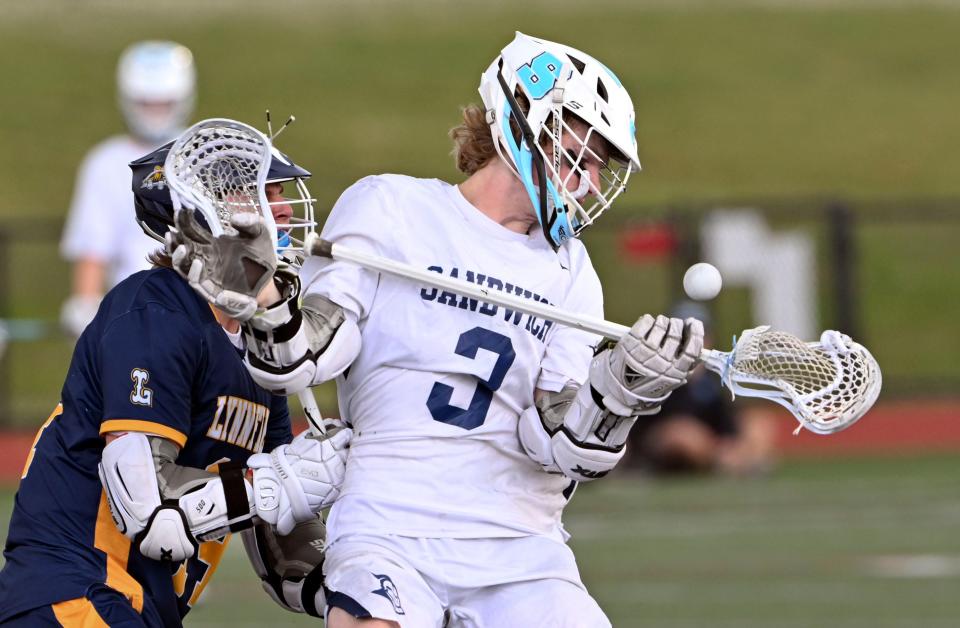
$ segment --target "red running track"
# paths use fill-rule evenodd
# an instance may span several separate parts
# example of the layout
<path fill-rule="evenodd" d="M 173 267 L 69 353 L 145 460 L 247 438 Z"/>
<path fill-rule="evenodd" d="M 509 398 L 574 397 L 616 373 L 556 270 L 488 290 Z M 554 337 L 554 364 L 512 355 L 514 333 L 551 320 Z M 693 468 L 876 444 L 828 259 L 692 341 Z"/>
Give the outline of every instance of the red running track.
<path fill-rule="evenodd" d="M 821 436 L 805 431 L 796 436 L 792 434 L 797 422 L 784 410 L 776 409 L 782 414 L 777 439 L 779 450 L 783 457 L 826 456 L 884 454 L 912 454 L 928 452 L 960 451 L 960 400 L 952 401 L 902 401 L 883 403 L 874 408 L 867 416 L 845 431 L 827 436 Z M 17 483 L 35 434 L 18 432 L 0 433 L 0 484 L 11 485 Z M 306 423 L 301 423 L 296 431 L 305 429 Z"/>

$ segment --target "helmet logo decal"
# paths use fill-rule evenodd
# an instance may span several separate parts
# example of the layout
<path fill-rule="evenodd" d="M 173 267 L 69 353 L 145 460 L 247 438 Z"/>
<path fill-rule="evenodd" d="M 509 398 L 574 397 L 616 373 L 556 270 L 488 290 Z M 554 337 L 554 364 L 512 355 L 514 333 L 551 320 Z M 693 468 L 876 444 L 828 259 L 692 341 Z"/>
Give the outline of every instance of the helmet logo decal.
<path fill-rule="evenodd" d="M 151 173 L 142 180 L 140 188 L 149 190 L 156 189 L 161 190 L 165 189 L 166 181 L 164 174 L 164 170 L 162 165 L 156 165 Z"/>
<path fill-rule="evenodd" d="M 529 64 L 521 66 L 517 71 L 518 77 L 532 98 L 539 100 L 548 94 L 553 88 L 560 75 L 562 64 L 558 58 L 549 52 L 543 52 L 532 60 Z"/>

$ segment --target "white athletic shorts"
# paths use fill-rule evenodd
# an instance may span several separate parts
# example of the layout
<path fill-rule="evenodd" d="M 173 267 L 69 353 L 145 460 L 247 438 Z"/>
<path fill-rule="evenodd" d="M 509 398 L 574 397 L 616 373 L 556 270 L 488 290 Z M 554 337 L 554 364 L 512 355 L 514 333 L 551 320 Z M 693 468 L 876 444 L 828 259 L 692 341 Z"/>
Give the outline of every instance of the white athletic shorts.
<path fill-rule="evenodd" d="M 404 628 L 507 628 L 511 627 L 604 628 L 612 625 L 582 583 L 572 551 L 562 542 L 538 536 L 484 539 L 459 539 L 350 535 L 337 540 L 328 548 L 324 565 L 328 608 L 336 606 L 359 618 L 376 618 L 398 622 Z"/>

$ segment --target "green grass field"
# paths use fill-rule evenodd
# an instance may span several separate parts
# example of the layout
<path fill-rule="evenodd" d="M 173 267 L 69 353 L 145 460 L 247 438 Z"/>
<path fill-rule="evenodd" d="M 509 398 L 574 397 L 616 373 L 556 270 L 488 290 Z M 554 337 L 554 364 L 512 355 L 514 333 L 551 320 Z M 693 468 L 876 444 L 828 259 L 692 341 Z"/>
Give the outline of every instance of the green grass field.
<path fill-rule="evenodd" d="M 955 627 L 960 613 L 960 535 L 960 508 L 956 488 L 957 463 L 954 456 L 916 458 L 869 458 L 846 461 L 799 461 L 789 463 L 768 478 L 741 480 L 691 479 L 658 482 L 621 474 L 580 489 L 564 517 L 586 583 L 617 627 L 704 628 L 805 628 L 824 625 L 842 628 Z M 239 628 L 272 624 L 318 625 L 278 609 L 258 588 L 238 543 L 232 546 L 203 603 L 189 615 L 188 625 L 200 628 Z M 6 491 L 0 501 L 0 525 L 6 526 L 12 495 Z"/>
<path fill-rule="evenodd" d="M 608 222 L 586 237 L 605 285 L 608 318 L 627 323 L 643 311 L 668 308 L 671 278 L 663 264 L 625 265 L 615 245 L 616 223 L 687 202 L 734 199 L 847 198 L 863 206 L 864 221 L 857 238 L 862 264 L 859 276 L 865 335 L 883 365 L 890 390 L 909 395 L 914 378 L 950 383 L 960 380 L 960 337 L 952 324 L 953 298 L 960 290 L 955 241 L 960 240 L 960 206 L 949 219 L 928 223 L 905 205 L 902 223 L 870 223 L 871 203 L 890 198 L 960 198 L 960 115 L 960 83 L 956 79 L 956 41 L 960 40 L 960 10 L 950 2 L 896 2 L 744 0 L 665 2 L 491 2 L 480 5 L 434 0 L 406 3 L 373 0 L 357 3 L 246 0 L 211 4 L 172 0 L 143 5 L 101 1 L 38 0 L 29 4 L 0 0 L 0 146 L 0 316 L 54 320 L 69 287 L 68 267 L 57 257 L 56 244 L 79 159 L 92 144 L 122 129 L 114 100 L 114 65 L 121 48 L 140 38 L 173 38 L 193 48 L 201 76 L 197 117 L 232 116 L 258 124 L 269 106 L 277 119 L 293 113 L 299 118 L 279 144 L 316 173 L 312 186 L 322 213 L 348 184 L 364 175 L 388 171 L 456 180 L 445 131 L 457 122 L 459 106 L 476 101 L 479 73 L 517 29 L 584 47 L 614 68 L 634 95 L 643 168 Z M 4 362 L 10 378 L 6 423 L 33 429 L 56 401 L 71 347 L 68 342 L 52 340 L 12 346 Z M 721 296 L 717 337 L 725 339 L 749 324 L 746 292 L 733 290 Z M 814 202 L 777 226 L 803 229 L 824 242 Z M 821 250 L 821 325 L 833 323 L 829 260 Z"/>

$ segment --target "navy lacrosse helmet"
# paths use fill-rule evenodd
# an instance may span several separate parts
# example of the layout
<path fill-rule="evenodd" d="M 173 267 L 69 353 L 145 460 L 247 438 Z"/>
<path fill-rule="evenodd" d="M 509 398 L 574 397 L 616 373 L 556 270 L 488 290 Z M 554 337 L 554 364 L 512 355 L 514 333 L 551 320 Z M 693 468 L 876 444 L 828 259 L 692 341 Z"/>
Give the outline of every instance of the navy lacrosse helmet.
<path fill-rule="evenodd" d="M 174 224 L 174 209 L 164 171 L 164 165 L 173 141 L 128 164 L 132 171 L 132 187 L 137 221 L 148 236 L 162 243 L 167 232 Z M 294 182 L 297 198 L 286 198 L 282 201 L 271 202 L 270 205 L 284 204 L 293 207 L 300 205 L 299 216 L 295 208 L 289 223 L 277 225 L 280 230 L 278 246 L 279 251 L 302 248 L 303 237 L 291 236 L 290 231 L 296 228 L 311 232 L 316 225 L 313 212 L 313 200 L 304 183 L 312 174 L 298 165 L 274 146 L 266 183 Z"/>

